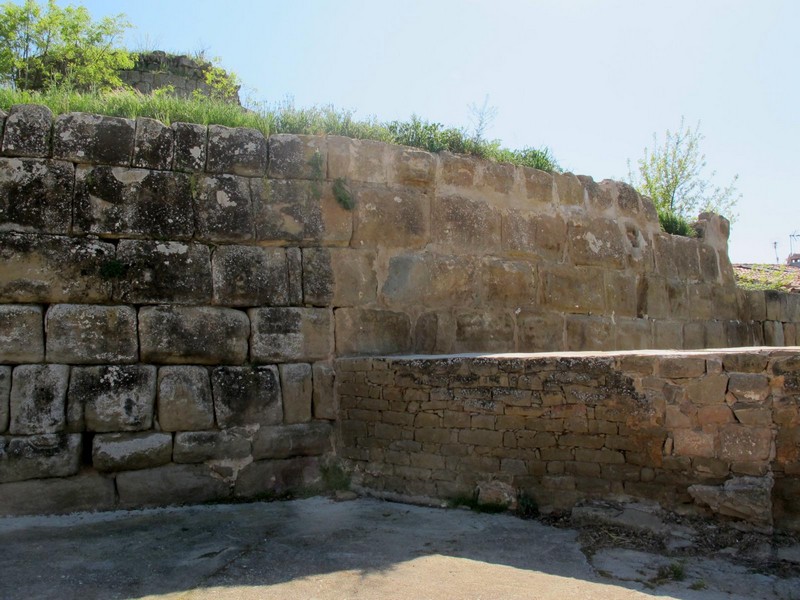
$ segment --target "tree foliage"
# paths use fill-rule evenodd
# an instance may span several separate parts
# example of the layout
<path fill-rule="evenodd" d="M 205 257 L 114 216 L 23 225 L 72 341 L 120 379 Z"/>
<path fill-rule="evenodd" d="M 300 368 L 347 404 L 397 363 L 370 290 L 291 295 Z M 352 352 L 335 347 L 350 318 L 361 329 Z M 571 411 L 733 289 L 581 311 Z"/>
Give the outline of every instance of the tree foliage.
<path fill-rule="evenodd" d="M 653 135 L 653 149 L 645 148 L 643 157 L 637 161 L 637 170 L 633 169 L 628 161 L 630 183 L 642 194 L 650 197 L 654 202 L 662 223 L 669 232 L 668 224 L 694 219 L 700 211 L 709 211 L 721 214 L 733 222 L 736 218 L 735 207 L 741 197 L 736 188 L 737 174 L 727 187 L 717 187 L 711 182 L 716 172 L 705 175 L 707 165 L 705 156 L 700 149 L 700 144 L 704 137 L 700 132 L 699 122 L 694 128 L 687 126 L 682 117 L 679 129 L 674 132 L 667 130 L 664 143 L 660 146 L 656 134 Z"/>
<path fill-rule="evenodd" d="M 106 89 L 121 86 L 117 70 L 132 68 L 135 60 L 130 52 L 114 45 L 130 25 L 122 15 L 107 17 L 95 22 L 85 7 L 68 6 L 63 8 L 56 5 L 54 0 L 49 0 L 45 7 L 33 0 L 27 0 L 21 5 L 8 2 L 0 6 L 0 83 L 19 89 L 39 89 L 63 84 L 81 89 Z"/>

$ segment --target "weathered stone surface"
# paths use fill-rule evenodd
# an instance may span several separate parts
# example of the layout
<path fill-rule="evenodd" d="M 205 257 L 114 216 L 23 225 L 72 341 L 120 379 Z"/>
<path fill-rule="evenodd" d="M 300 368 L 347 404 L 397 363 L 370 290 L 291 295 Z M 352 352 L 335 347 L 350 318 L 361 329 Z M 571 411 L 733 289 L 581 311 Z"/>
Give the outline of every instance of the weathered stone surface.
<path fill-rule="evenodd" d="M 342 308 L 335 311 L 336 355 L 369 354 L 398 353 L 408 351 L 411 346 L 411 327 L 410 318 L 405 313 L 374 309 Z"/>
<path fill-rule="evenodd" d="M 565 329 L 564 318 L 561 314 L 549 313 L 541 313 L 537 311 L 522 311 L 517 317 L 517 326 L 519 342 L 518 351 L 523 352 L 546 352 L 559 351 L 565 349 Z"/>
<path fill-rule="evenodd" d="M 9 422 L 9 406 L 12 375 L 12 369 L 8 366 L 0 366 L 0 434 L 7 430 Z"/>
<path fill-rule="evenodd" d="M 727 390 L 736 397 L 737 400 L 744 402 L 754 402 L 759 403 L 765 401 L 770 392 L 770 389 L 768 377 L 764 374 L 752 373 L 731 373 L 729 379 Z"/>
<path fill-rule="evenodd" d="M 89 233 L 109 237 L 147 237 L 181 239 L 192 237 L 194 228 L 190 178 L 186 174 L 141 169 L 101 166 L 79 166 L 76 173 L 74 217 L 73 228 L 76 233 Z"/>
<path fill-rule="evenodd" d="M 160 367 L 158 374 L 158 397 L 157 402 L 159 427 L 164 431 L 181 431 L 210 429 L 214 423 L 214 409 L 208 372 L 205 368 L 196 366 Z"/>
<path fill-rule="evenodd" d="M 268 177 L 279 179 L 311 179 L 321 181 L 327 177 L 327 145 L 325 137 L 309 135 L 283 134 L 270 135 L 269 142 L 269 156 Z"/>
<path fill-rule="evenodd" d="M 227 173 L 246 176 L 261 177 L 265 175 L 267 169 L 268 155 L 268 148 L 267 141 L 259 131 L 249 128 L 233 128 L 217 125 L 209 125 L 208 132 L 207 171 L 213 173 Z"/>
<path fill-rule="evenodd" d="M 25 435 L 53 433 L 63 431 L 65 424 L 66 394 L 71 370 L 65 365 L 22 365 L 14 368 L 10 398 L 10 414 L 9 433 Z"/>
<path fill-rule="evenodd" d="M 0 230 L 60 234 L 69 233 L 71 223 L 72 197 L 75 169 L 71 163 L 23 158 L 1 158 L 0 163 Z"/>
<path fill-rule="evenodd" d="M 300 457 L 291 459 L 256 461 L 246 466 L 239 474 L 234 490 L 234 495 L 238 498 L 271 497 L 278 497 L 289 492 L 297 492 L 307 490 L 314 490 L 319 487 L 321 480 L 318 457 Z"/>
<path fill-rule="evenodd" d="M 361 185 L 353 188 L 356 201 L 355 229 L 350 243 L 352 247 L 363 248 L 394 247 L 417 248 L 424 247 L 430 237 L 429 197 L 416 188 L 389 189 L 381 186 Z"/>
<path fill-rule="evenodd" d="M 47 361 L 55 363 L 83 364 L 126 363 L 136 362 L 138 357 L 137 317 L 135 308 L 127 306 L 109 306 L 66 304 L 50 305 L 45 318 L 45 329 L 47 336 Z"/>
<path fill-rule="evenodd" d="M 50 153 L 53 113 L 47 106 L 31 104 L 16 104 L 11 107 L 10 112 L 5 120 L 5 124 L 0 152 L 5 155 L 11 155 L 21 157 L 47 157 Z"/>
<path fill-rule="evenodd" d="M 70 411 L 79 410 L 72 405 L 83 406 L 85 428 L 90 431 L 101 432 L 141 431 L 149 429 L 152 425 L 156 390 L 156 368 L 149 365 L 129 365 L 125 366 L 107 366 L 77 367 L 73 368 L 69 388 Z"/>
<path fill-rule="evenodd" d="M 7 516 L 72 513 L 82 511 L 96 511 L 113 509 L 115 502 L 114 480 L 94 473 L 87 473 L 61 479 L 36 479 L 0 485 L 0 515 Z"/>
<path fill-rule="evenodd" d="M 280 377 L 283 400 L 283 421 L 288 424 L 307 422 L 311 420 L 312 412 L 312 398 L 313 386 L 311 365 L 306 363 L 298 363 L 294 364 L 279 364 Z"/>
<path fill-rule="evenodd" d="M 646 348 L 651 348 L 653 345 L 653 339 L 650 320 L 644 319 L 636 319 L 623 317 L 616 320 L 616 326 L 615 349 L 620 350 L 632 350 Z"/>
<path fill-rule="evenodd" d="M 360 140 L 337 136 L 327 136 L 328 152 L 328 177 L 332 179 L 341 178 L 356 182 L 387 183 L 387 175 L 390 145 L 381 142 L 370 140 Z"/>
<path fill-rule="evenodd" d="M 33 305 L 0 305 L 0 363 L 12 364 L 41 362 L 44 358 L 44 345 L 42 307 Z"/>
<path fill-rule="evenodd" d="M 196 223 L 196 238 L 204 241 L 223 242 L 232 242 L 250 240 L 254 237 L 253 206 L 251 199 L 250 179 L 233 175 L 220 175 L 218 176 L 206 176 L 195 181 L 193 197 Z"/>
<path fill-rule="evenodd" d="M 211 378 L 217 424 L 223 428 L 255 424 L 268 425 L 281 423 L 283 418 L 282 398 L 279 376 L 277 367 L 271 365 L 259 367 L 219 367 L 213 370 Z"/>
<path fill-rule="evenodd" d="M 122 240 L 117 247 L 116 263 L 121 273 L 114 292 L 115 300 L 128 303 L 139 304 L 171 303 L 186 304 L 196 304 L 210 302 L 212 295 L 212 282 L 210 252 L 208 246 L 191 243 L 150 241 L 152 240 Z"/>
<path fill-rule="evenodd" d="M 0 261 L 4 265 L 0 272 L 0 302 L 39 302 L 43 303 L 74 302 L 108 302 L 111 297 L 112 283 L 104 274 L 106 267 L 114 261 L 114 245 L 83 239 L 72 239 L 64 237 L 13 233 L 0 234 Z"/>
<path fill-rule="evenodd" d="M 261 428 L 256 434 L 253 441 L 253 458 L 257 460 L 269 458 L 280 459 L 301 456 L 319 456 L 331 450 L 331 443 L 332 427 L 328 422 L 314 421 L 306 424 L 299 424 Z"/>
<path fill-rule="evenodd" d="M 661 348 L 674 350 L 678 350 L 684 347 L 683 338 L 683 324 L 679 321 L 674 321 L 658 320 L 653 323 L 653 348 Z"/>
<path fill-rule="evenodd" d="M 484 202 L 474 201 L 456 196 L 436 197 L 431 205 L 431 241 L 436 244 L 451 251 L 482 252 L 498 251 L 501 246 L 501 213 Z"/>
<path fill-rule="evenodd" d="M 509 313 L 489 313 L 481 311 L 458 314 L 456 318 L 456 331 L 455 348 L 456 352 L 493 352 L 508 351 L 514 348 L 514 320 Z"/>
<path fill-rule="evenodd" d="M 699 243 L 696 239 L 666 234 L 661 234 L 654 237 L 656 268 L 661 276 L 686 281 L 695 281 L 700 279 L 700 270 L 698 249 Z"/>
<path fill-rule="evenodd" d="M 303 304 L 303 273 L 302 254 L 300 248 L 287 248 L 286 252 L 288 279 L 288 304 L 294 306 Z"/>
<path fill-rule="evenodd" d="M 228 306 L 280 306 L 289 304 L 289 272 L 285 249 L 230 245 L 218 247 L 212 257 L 213 303 Z"/>
<path fill-rule="evenodd" d="M 353 229 L 353 213 L 339 204 L 335 199 L 330 182 L 324 182 L 300 180 L 276 180 L 252 179 L 251 186 L 255 218 L 255 235 L 257 241 L 284 245 L 292 242 L 303 243 L 320 242 L 324 245 L 347 245 L 350 241 Z"/>
<path fill-rule="evenodd" d="M 0 483 L 19 481 L 36 478 L 59 477 L 66 477 L 76 474 L 79 468 L 81 452 L 81 434 L 52 433 L 20 437 L 11 437 L 6 440 L 0 439 Z"/>
<path fill-rule="evenodd" d="M 566 315 L 566 349 L 578 351 L 599 350 L 609 351 L 615 349 L 615 326 L 609 318 L 583 315 Z"/>
<path fill-rule="evenodd" d="M 773 445 L 773 432 L 768 428 L 758 428 L 735 424 L 731 424 L 722 428 L 719 435 L 720 441 L 719 458 L 730 461 L 755 462 L 767 460 L 770 456 Z"/>
<path fill-rule="evenodd" d="M 389 182 L 401 185 L 420 186 L 429 186 L 433 185 L 435 178 L 436 160 L 431 153 L 419 149 L 396 146 L 388 146 L 387 178 Z"/>
<path fill-rule="evenodd" d="M 197 172 L 205 170 L 207 142 L 207 127 L 199 124 L 183 123 L 172 123 L 171 128 L 174 132 L 174 152 L 173 169 L 177 171 Z"/>
<path fill-rule="evenodd" d="M 623 234 L 617 222 L 610 219 L 596 218 L 587 223 L 575 222 L 569 223 L 569 252 L 572 264 L 579 265 L 592 265 L 620 269 L 625 267 L 627 262 L 627 253 L 623 238 Z"/>
<path fill-rule="evenodd" d="M 251 455 L 251 443 L 244 431 L 239 431 L 235 429 L 230 430 L 194 431 L 176 433 L 174 442 L 173 459 L 176 463 L 199 463 L 212 460 L 224 460 L 245 458 Z"/>
<path fill-rule="evenodd" d="M 525 211 L 509 210 L 502 218 L 502 249 L 512 255 L 517 256 L 538 256 L 544 259 L 556 261 L 561 261 L 564 256 L 564 250 L 567 240 L 567 228 L 566 223 L 561 216 L 532 213 Z"/>
<path fill-rule="evenodd" d="M 708 505 L 714 512 L 746 521 L 754 526 L 771 530 L 773 521 L 772 514 L 772 489 L 774 485 L 774 480 L 771 473 L 763 477 L 735 477 L 728 479 L 722 486 L 698 485 L 692 485 L 687 489 L 696 503 Z"/>
<path fill-rule="evenodd" d="M 319 308 L 258 308 L 248 310 L 252 328 L 251 345 L 251 360 L 258 363 L 269 362 L 282 362 L 313 361 L 327 358 L 331 352 L 333 344 L 330 310 Z"/>
<path fill-rule="evenodd" d="M 94 436 L 92 444 L 92 465 L 100 472 L 141 469 L 159 466 L 170 462 L 173 447 L 171 434 L 156 432 L 145 432 L 143 433 L 107 433 Z"/>
<path fill-rule="evenodd" d="M 507 260 L 496 258 L 484 258 L 478 265 L 479 305 L 490 306 L 519 308 L 537 304 L 537 281 L 534 265 L 528 262 L 519 260 Z M 473 288 L 475 284 L 474 273 L 471 277 Z"/>
<path fill-rule="evenodd" d="M 592 267 L 576 267 L 572 268 L 560 267 L 541 267 L 540 272 L 541 283 L 543 287 L 543 299 L 546 306 L 572 313 L 596 313 L 603 314 L 605 310 L 605 303 L 603 283 L 603 270 Z"/>
<path fill-rule="evenodd" d="M 628 317 L 645 316 L 640 309 L 638 291 L 638 278 L 627 270 L 606 270 L 604 274 L 604 285 L 606 294 L 605 303 L 607 314 L 610 313 L 615 316 Z M 635 348 L 649 348 L 649 344 L 645 346 L 638 346 Z"/>
<path fill-rule="evenodd" d="M 478 270 L 474 260 L 468 256 L 451 256 L 427 253 L 410 253 L 395 255 L 390 259 L 386 279 L 381 288 L 381 297 L 388 306 L 405 307 L 416 305 L 423 297 L 425 306 L 431 308 L 465 307 L 474 305 L 477 293 L 475 275 Z"/>
<path fill-rule="evenodd" d="M 552 173 L 554 184 L 554 195 L 559 205 L 565 205 L 582 206 L 584 203 L 584 189 L 578 177 L 571 173 Z"/>
<path fill-rule="evenodd" d="M 313 379 L 313 393 L 312 397 L 313 409 L 313 415 L 315 419 L 322 419 L 335 420 L 338 416 L 338 409 L 335 398 L 334 390 L 335 372 L 333 368 L 330 364 L 323 362 L 318 362 L 313 365 L 312 371 Z"/>
<path fill-rule="evenodd" d="M 143 117 L 137 117 L 135 123 L 135 139 L 132 166 L 152 169 L 167 170 L 172 168 L 175 142 L 175 130 L 154 119 Z"/>
<path fill-rule="evenodd" d="M 603 185 L 594 181 L 592 177 L 584 175 L 576 175 L 586 191 L 586 197 L 588 201 L 588 208 L 600 212 L 604 212 L 611 208 L 614 204 L 614 200 L 607 185 Z"/>
<path fill-rule="evenodd" d="M 704 212 L 699 215 L 697 220 L 694 225 L 699 237 L 704 243 L 718 251 L 727 254 L 728 244 L 728 240 L 730 232 L 730 222 L 723 216 L 710 212 Z"/>
<path fill-rule="evenodd" d="M 139 314 L 139 331 L 141 359 L 146 362 L 169 364 L 240 364 L 246 361 L 250 328 L 247 316 L 244 312 L 228 308 L 158 306 L 141 308 Z"/>
<path fill-rule="evenodd" d="M 495 507 L 504 507 L 509 510 L 516 510 L 517 506 L 517 492 L 510 484 L 500 481 L 492 480 L 478 483 L 477 488 L 477 501 L 479 505 Z"/>
<path fill-rule="evenodd" d="M 56 116 L 53 137 L 53 157 L 79 163 L 99 163 L 116 166 L 129 166 L 133 155 L 135 132 L 135 124 L 133 120 L 116 117 L 104 116 L 81 113 L 69 113 Z"/>
<path fill-rule="evenodd" d="M 209 468 L 204 465 L 182 465 L 170 464 L 150 469 L 122 472 L 117 475 L 116 480 L 120 506 L 130 508 L 148 506 L 160 506 L 172 504 L 194 504 L 227 498 L 230 494 L 229 484 L 214 476 Z"/>
<path fill-rule="evenodd" d="M 377 281 L 375 269 L 375 252 L 371 250 L 362 250 L 346 248 L 307 248 L 302 250 L 303 286 L 304 303 L 319 306 L 355 306 L 374 302 L 377 294 Z"/>

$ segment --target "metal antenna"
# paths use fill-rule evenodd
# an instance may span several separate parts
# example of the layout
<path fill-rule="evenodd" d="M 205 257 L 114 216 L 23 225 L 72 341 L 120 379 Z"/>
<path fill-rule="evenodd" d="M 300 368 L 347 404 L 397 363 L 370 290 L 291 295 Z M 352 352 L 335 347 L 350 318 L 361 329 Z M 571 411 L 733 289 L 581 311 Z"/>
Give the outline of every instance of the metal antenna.
<path fill-rule="evenodd" d="M 773 244 L 774 250 L 775 252 L 776 264 L 779 264 L 779 258 L 777 250 L 778 241 L 774 241 Z"/>
<path fill-rule="evenodd" d="M 797 232 L 799 231 L 796 231 L 789 235 L 790 247 L 790 255 L 794 254 L 793 249 L 793 243 L 792 245 L 793 240 L 800 240 L 800 233 Z"/>

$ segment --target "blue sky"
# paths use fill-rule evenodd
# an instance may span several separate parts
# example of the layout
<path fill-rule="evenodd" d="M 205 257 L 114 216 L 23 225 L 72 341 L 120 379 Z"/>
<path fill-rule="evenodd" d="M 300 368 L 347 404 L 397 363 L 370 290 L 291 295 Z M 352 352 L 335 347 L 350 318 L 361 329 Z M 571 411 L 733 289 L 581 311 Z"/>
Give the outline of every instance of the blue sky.
<path fill-rule="evenodd" d="M 328 104 L 384 119 L 406 119 L 412 114 L 454 126 L 471 126 L 469 104 L 481 105 L 486 96 L 498 112 L 487 133 L 510 147 L 548 145 L 564 168 L 599 179 L 627 177 L 627 160 L 638 158 L 654 133 L 677 128 L 683 115 L 689 124 L 701 123 L 704 153 L 718 185 L 725 185 L 738 173 L 741 198 L 729 249 L 733 262 L 775 262 L 774 241 L 781 261 L 789 254 L 790 233 L 800 232 L 800 205 L 795 178 L 800 162 L 800 3 L 795 0 L 548 1 L 496 0 L 263 0 L 90 0 L 82 2 L 95 17 L 124 12 L 133 26 L 125 41 L 133 49 L 163 49 L 175 52 L 205 51 L 222 59 L 221 65 L 238 73 L 252 98 L 273 103 L 291 96 L 297 106 Z M 800 252 L 800 238 L 793 245 Z"/>

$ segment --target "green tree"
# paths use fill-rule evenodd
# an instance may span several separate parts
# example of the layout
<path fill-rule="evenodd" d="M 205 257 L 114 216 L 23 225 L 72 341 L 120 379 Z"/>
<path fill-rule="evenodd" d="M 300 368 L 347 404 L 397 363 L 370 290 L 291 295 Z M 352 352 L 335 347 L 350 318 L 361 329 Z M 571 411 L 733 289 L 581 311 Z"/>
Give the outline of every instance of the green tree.
<path fill-rule="evenodd" d="M 645 148 L 643 157 L 637 161 L 637 169 L 633 169 L 629 159 L 628 164 L 630 183 L 642 194 L 650 197 L 656 206 L 662 225 L 668 231 L 676 227 L 675 223 L 685 222 L 695 218 L 700 211 L 710 211 L 723 215 L 732 222 L 736 220 L 735 207 L 741 197 L 736 188 L 737 174 L 727 187 L 718 187 L 710 183 L 716 173 L 704 174 L 707 165 L 705 155 L 701 153 L 700 144 L 704 137 L 700 132 L 700 122 L 693 128 L 687 126 L 682 117 L 680 127 L 674 132 L 666 130 L 664 145 L 659 145 L 657 136 L 653 133 L 653 149 Z M 678 225 L 678 229 L 689 225 Z"/>
<path fill-rule="evenodd" d="M 49 0 L 45 7 L 33 0 L 27 0 L 21 5 L 8 2 L 0 6 L 0 83 L 18 89 L 45 88 L 53 85 L 66 84 L 82 89 L 107 89 L 122 86 L 117 70 L 134 67 L 134 58 L 130 52 L 115 45 L 129 25 L 122 14 L 95 22 L 85 7 L 68 6 L 63 8 L 56 5 L 54 0 Z"/>

